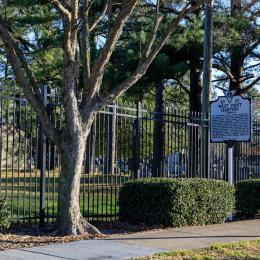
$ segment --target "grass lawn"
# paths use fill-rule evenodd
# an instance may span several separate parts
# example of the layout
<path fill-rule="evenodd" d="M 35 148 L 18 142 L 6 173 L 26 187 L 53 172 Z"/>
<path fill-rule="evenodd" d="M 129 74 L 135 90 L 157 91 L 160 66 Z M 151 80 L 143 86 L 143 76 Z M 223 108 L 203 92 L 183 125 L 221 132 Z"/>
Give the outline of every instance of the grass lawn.
<path fill-rule="evenodd" d="M 86 194 L 81 193 L 80 202 L 81 210 L 84 216 L 90 217 L 94 215 L 95 219 L 97 215 L 116 215 L 118 210 L 117 199 L 117 194 L 114 189 L 111 193 L 110 189 L 109 191 L 103 193 L 93 192 Z M 8 206 L 13 219 L 20 218 L 26 218 L 30 217 L 39 216 L 40 201 L 40 197 L 39 193 L 31 195 L 30 193 L 26 192 L 21 192 L 20 196 L 18 196 L 17 192 L 8 192 Z M 57 193 L 53 198 L 53 194 L 46 193 L 45 206 L 45 214 L 51 217 L 57 215 Z"/>
<path fill-rule="evenodd" d="M 80 190 L 80 204 L 83 215 L 95 219 L 98 214 L 104 216 L 106 215 L 113 216 L 117 214 L 118 210 L 117 200 L 118 196 L 119 187 L 131 178 L 129 174 L 111 174 L 107 175 L 94 173 L 89 175 L 83 174 L 81 179 Z M 6 171 L 0 172 L 0 188 L 1 196 L 6 198 L 13 219 L 39 216 L 40 200 L 40 172 L 35 170 L 31 172 Z M 46 172 L 45 206 L 47 215 L 51 217 L 56 216 L 57 210 L 58 172 L 58 168 L 53 171 Z"/>
<path fill-rule="evenodd" d="M 175 260 L 180 259 L 204 260 L 219 259 L 228 259 L 251 260 L 256 259 L 260 260 L 260 239 L 257 240 L 249 241 L 245 241 L 230 243 L 222 243 L 213 245 L 209 248 L 197 250 L 174 251 L 153 255 L 155 256 L 152 257 L 141 258 L 143 259 L 157 259 L 162 260 L 167 259 L 171 259 Z"/>

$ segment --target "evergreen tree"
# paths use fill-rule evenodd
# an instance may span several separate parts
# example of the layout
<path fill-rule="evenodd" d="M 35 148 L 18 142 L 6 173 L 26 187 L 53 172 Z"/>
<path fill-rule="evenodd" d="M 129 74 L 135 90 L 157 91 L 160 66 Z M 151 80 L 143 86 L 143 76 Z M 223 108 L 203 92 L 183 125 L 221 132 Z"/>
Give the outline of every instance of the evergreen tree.
<path fill-rule="evenodd" d="M 238 94 L 249 93 L 255 86 L 259 85 L 260 78 L 259 74 L 260 66 L 259 60 L 260 56 L 259 50 L 260 34 L 259 25 L 257 19 L 257 6 L 259 7 L 257 1 L 249 1 L 231 0 L 229 8 L 222 5 L 217 6 L 215 18 L 215 36 L 215 51 L 213 67 L 217 69 L 220 73 L 217 77 L 215 86 L 221 89 L 228 89 L 235 90 Z"/>

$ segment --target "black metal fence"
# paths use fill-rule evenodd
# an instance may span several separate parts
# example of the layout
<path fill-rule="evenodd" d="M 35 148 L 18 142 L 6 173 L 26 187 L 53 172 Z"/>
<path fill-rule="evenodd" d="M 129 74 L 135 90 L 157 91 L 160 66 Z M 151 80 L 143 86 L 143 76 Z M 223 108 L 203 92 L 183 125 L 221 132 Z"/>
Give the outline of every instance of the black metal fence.
<path fill-rule="evenodd" d="M 209 176 L 200 176 L 200 156 L 201 114 L 191 112 L 181 111 L 168 107 L 164 113 L 160 113 L 144 108 L 140 103 L 136 106 L 114 104 L 98 112 L 86 145 L 86 153 L 80 186 L 80 205 L 84 216 L 91 220 L 109 220 L 117 218 L 118 208 L 117 200 L 120 187 L 125 183 L 134 178 L 157 177 L 179 178 L 184 177 L 203 177 L 227 180 L 226 167 L 226 144 L 210 144 L 209 151 Z M 37 115 L 19 90 L 2 88 L 0 92 L 0 116 L 1 120 L 0 129 L 0 187 L 1 193 L 7 200 L 13 219 L 38 222 L 39 220 L 54 221 L 57 211 L 57 194 L 60 163 L 60 155 L 58 149 L 44 137 Z M 235 182 L 243 179 L 260 178 L 260 121 L 254 118 L 252 130 L 252 143 L 240 143 L 235 145 Z M 61 127 L 63 120 L 59 96 L 45 92 L 50 119 L 56 127 Z"/>

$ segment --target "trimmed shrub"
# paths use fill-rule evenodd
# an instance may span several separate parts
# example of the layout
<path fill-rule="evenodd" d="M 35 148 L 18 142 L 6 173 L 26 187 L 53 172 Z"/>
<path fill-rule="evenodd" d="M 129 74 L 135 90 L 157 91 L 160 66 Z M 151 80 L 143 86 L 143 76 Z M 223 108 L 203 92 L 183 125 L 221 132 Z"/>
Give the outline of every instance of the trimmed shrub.
<path fill-rule="evenodd" d="M 229 213 L 233 212 L 235 202 L 234 197 L 234 188 L 224 181 L 204 179 L 195 178 L 185 179 L 147 178 L 126 183 L 122 188 L 119 195 L 119 216 L 121 221 L 126 221 L 133 224 L 144 224 L 150 226 L 157 225 L 171 226 L 175 227 L 191 225 L 199 225 L 217 223 L 223 223 L 226 219 Z"/>
<path fill-rule="evenodd" d="M 236 200 L 236 208 L 237 216 L 250 217 L 254 217 L 260 209 L 260 181 L 259 179 L 257 180 L 245 180 L 241 181 L 236 184 L 236 194 L 235 192 Z"/>
<path fill-rule="evenodd" d="M 6 229 L 10 227 L 11 223 L 11 219 L 8 208 L 7 204 L 5 200 L 6 199 L 0 198 L 0 229 Z"/>

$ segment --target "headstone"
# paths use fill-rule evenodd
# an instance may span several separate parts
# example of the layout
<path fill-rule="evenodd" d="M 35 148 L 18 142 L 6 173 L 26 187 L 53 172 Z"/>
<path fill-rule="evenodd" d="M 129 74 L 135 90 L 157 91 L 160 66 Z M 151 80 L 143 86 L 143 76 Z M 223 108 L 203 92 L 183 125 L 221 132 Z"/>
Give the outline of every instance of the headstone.
<path fill-rule="evenodd" d="M 1 152 L 1 169 L 17 169 L 24 170 L 25 168 L 29 168 L 30 160 L 33 158 L 30 158 L 30 140 L 26 138 L 25 132 L 15 127 L 11 124 L 3 124 L 1 127 L 1 136 L 0 140 Z"/>

